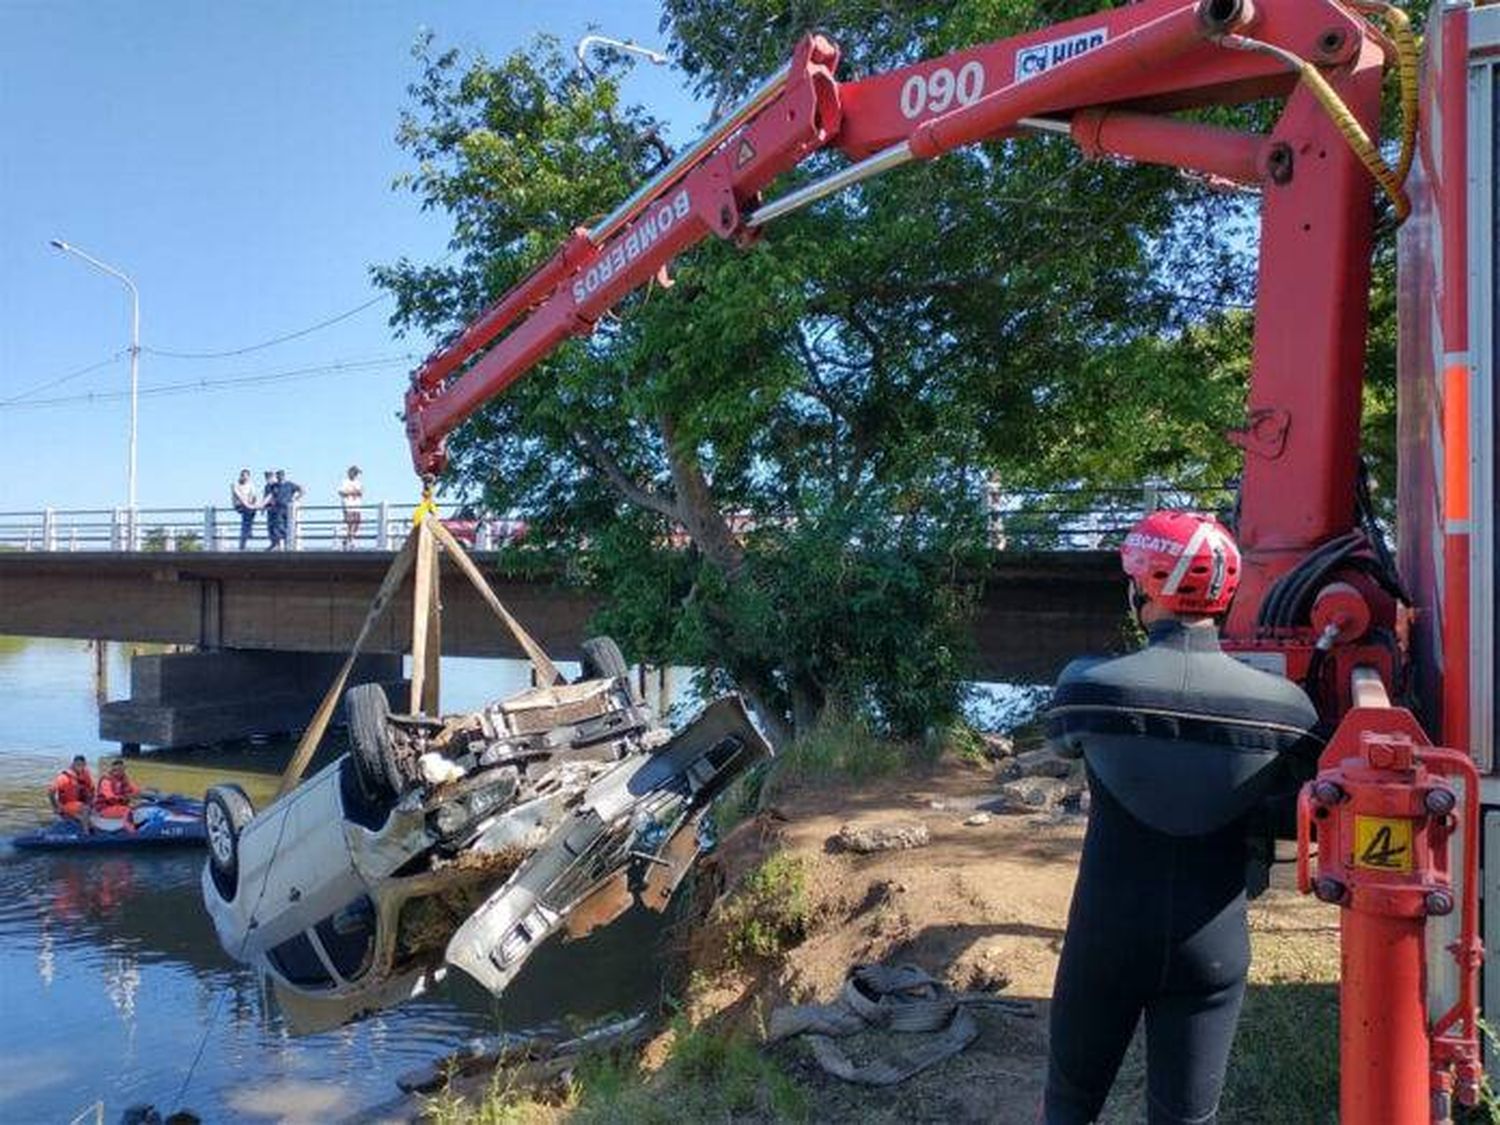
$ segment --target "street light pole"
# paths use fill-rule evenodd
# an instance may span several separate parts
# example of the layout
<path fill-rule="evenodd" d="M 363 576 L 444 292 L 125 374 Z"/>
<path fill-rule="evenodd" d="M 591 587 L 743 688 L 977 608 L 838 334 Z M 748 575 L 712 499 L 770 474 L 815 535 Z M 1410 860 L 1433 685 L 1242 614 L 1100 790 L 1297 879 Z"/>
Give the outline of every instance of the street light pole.
<path fill-rule="evenodd" d="M 642 46 L 630 41 L 594 33 L 589 33 L 580 38 L 575 47 L 575 55 L 579 66 L 592 80 L 593 76 L 586 63 L 586 54 L 595 47 L 606 46 L 643 57 L 655 65 L 666 65 L 670 60 L 665 54 Z"/>
<path fill-rule="evenodd" d="M 120 280 L 129 290 L 131 301 L 130 384 L 128 455 L 128 505 L 131 547 L 134 548 L 137 498 L 136 478 L 137 474 L 137 417 L 139 345 L 139 299 L 137 287 L 128 275 L 61 239 L 52 239 L 49 244 L 59 251 L 77 256 L 93 267 Z"/>

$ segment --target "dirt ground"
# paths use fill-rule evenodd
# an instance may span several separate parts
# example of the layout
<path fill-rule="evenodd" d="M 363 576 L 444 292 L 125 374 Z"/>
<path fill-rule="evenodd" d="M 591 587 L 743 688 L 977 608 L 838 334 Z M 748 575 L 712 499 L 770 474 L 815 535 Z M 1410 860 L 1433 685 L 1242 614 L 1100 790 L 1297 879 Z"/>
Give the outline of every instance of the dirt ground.
<path fill-rule="evenodd" d="M 850 965 L 863 962 L 914 963 L 958 989 L 1000 989 L 1004 996 L 1036 1000 L 1038 1017 L 1027 1020 L 980 1008 L 981 1035 L 964 1053 L 890 1090 L 872 1091 L 825 1077 L 805 1048 L 791 1043 L 774 1048 L 776 1060 L 810 1093 L 810 1119 L 818 1122 L 1034 1121 L 1045 1067 L 1046 1013 L 1086 820 L 1079 814 L 995 814 L 984 824 L 963 823 L 996 795 L 992 768 L 947 761 L 929 773 L 871 783 L 805 785 L 779 795 L 771 808 L 727 837 L 717 859 L 729 887 L 773 853 L 785 852 L 804 862 L 810 922 L 805 940 L 753 972 L 713 968 L 713 948 L 723 938 L 710 925 L 696 935 L 690 1015 L 713 1026 L 758 1033 L 778 1003 L 833 1000 Z M 1271 889 L 1251 907 L 1256 963 L 1233 1067 L 1221 1121 L 1332 1121 L 1326 1090 L 1310 1089 L 1304 1104 L 1279 1101 L 1278 1086 L 1313 1083 L 1300 1068 L 1317 1065 L 1322 1049 L 1336 1054 L 1335 1038 L 1319 1047 L 1315 1039 L 1330 1033 L 1338 964 L 1336 911 L 1294 893 L 1288 867 L 1280 867 Z M 842 826 L 921 821 L 931 835 L 927 847 L 862 855 L 842 850 L 835 840 Z M 1136 1043 L 1106 1112 L 1106 1121 L 1141 1121 L 1142 1053 Z"/>

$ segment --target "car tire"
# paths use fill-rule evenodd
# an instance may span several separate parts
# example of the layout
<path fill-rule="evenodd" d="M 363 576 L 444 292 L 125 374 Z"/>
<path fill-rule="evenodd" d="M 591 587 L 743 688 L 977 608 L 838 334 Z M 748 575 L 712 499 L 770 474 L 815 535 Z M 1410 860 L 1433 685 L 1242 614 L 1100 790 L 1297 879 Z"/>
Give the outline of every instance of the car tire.
<path fill-rule="evenodd" d="M 225 783 L 211 787 L 205 794 L 203 814 L 207 840 L 209 869 L 216 888 L 225 901 L 233 901 L 237 888 L 239 842 L 242 831 L 254 816 L 253 806 L 244 791 L 237 785 Z"/>
<path fill-rule="evenodd" d="M 629 668 L 617 643 L 609 636 L 598 636 L 586 640 L 582 643 L 581 676 L 582 680 L 613 679 L 628 676 Z"/>
<path fill-rule="evenodd" d="M 372 803 L 385 805 L 398 796 L 402 787 L 402 780 L 393 760 L 389 723 L 390 707 L 384 688 L 378 684 L 359 684 L 345 692 L 344 702 L 356 775 L 363 795 Z"/>

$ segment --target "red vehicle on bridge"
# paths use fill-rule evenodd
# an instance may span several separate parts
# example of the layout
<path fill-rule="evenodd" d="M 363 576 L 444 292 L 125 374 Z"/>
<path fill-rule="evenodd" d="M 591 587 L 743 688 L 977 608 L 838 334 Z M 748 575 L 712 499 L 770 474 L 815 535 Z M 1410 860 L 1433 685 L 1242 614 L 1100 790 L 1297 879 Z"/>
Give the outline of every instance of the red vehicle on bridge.
<path fill-rule="evenodd" d="M 1302 885 L 1343 909 L 1342 1121 L 1360 1123 L 1446 1120 L 1452 1099 L 1473 1103 L 1482 1077 L 1476 1012 L 1483 933 L 1500 934 L 1500 857 L 1484 871 L 1486 924 L 1479 922 L 1481 829 L 1500 829 L 1494 750 L 1496 667 L 1494 391 L 1496 67 L 1500 56 L 1500 6 L 1433 4 L 1420 85 L 1415 43 L 1402 12 L 1376 0 L 1147 0 L 847 83 L 835 78 L 839 48 L 817 35 L 803 40 L 788 64 L 601 222 L 574 233 L 547 263 L 507 293 L 414 373 L 404 414 L 416 469 L 425 476 L 443 468 L 445 435 L 571 337 L 588 335 L 611 307 L 709 235 L 748 242 L 777 217 L 869 176 L 977 141 L 1039 132 L 1070 137 L 1085 154 L 1164 164 L 1258 189 L 1262 197 L 1259 272 L 1247 424 L 1230 439 L 1245 452 L 1237 535 L 1245 551 L 1246 577 L 1223 633 L 1227 649 L 1304 684 L 1337 732 L 1301 802 Z M 1376 185 L 1406 223 L 1401 232 L 1400 582 L 1359 483 L 1359 437 Z M 1180 110 L 1281 98 L 1282 111 L 1268 134 L 1246 133 L 1173 115 Z M 832 147 L 853 162 L 827 179 L 766 204 L 760 193 L 810 155 Z M 1378 149 L 1382 80 L 1390 68 L 1400 73 L 1405 124 L 1397 165 L 1386 166 Z M 1411 685 L 1414 710 L 1391 706 Z M 1486 988 L 1500 1010 L 1500 982 Z"/>

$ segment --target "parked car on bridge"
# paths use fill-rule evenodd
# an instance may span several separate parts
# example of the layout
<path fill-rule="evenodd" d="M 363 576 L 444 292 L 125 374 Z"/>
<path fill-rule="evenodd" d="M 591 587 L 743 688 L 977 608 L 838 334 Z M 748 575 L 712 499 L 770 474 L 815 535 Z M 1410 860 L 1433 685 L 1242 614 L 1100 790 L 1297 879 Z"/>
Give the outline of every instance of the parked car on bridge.
<path fill-rule="evenodd" d="M 237 786 L 215 785 L 204 799 L 210 853 L 202 874 L 202 895 L 226 953 L 267 973 L 293 1031 L 320 1031 L 420 994 L 451 964 L 499 996 L 539 945 L 564 926 L 575 937 L 613 919 L 636 902 L 662 910 L 708 840 L 707 806 L 729 781 L 771 752 L 736 695 L 709 703 L 675 733 L 658 724 L 634 693 L 614 642 L 598 637 L 585 645 L 584 675 L 576 683 L 529 689 L 476 712 L 441 719 L 392 714 L 379 685 L 358 685 L 345 695 L 352 750 L 257 814 Z"/>
<path fill-rule="evenodd" d="M 463 505 L 453 516 L 440 518 L 440 522 L 461 544 L 471 549 L 492 549 L 519 543 L 525 539 L 529 530 L 527 522 L 521 518 L 484 515 L 469 505 Z"/>

